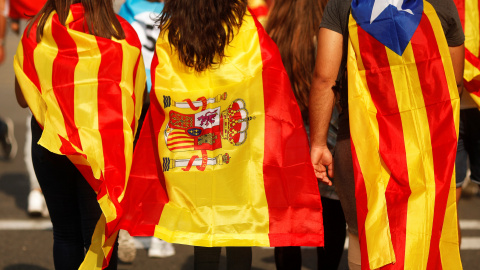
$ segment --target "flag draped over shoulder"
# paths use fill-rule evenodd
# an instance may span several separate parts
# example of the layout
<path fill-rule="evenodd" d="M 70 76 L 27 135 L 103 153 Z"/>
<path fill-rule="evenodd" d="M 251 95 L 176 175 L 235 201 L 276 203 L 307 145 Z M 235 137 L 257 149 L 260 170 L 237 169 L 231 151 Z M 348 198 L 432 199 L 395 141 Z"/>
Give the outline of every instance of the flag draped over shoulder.
<path fill-rule="evenodd" d="M 20 42 L 14 62 L 15 73 L 28 105 L 37 121 L 43 129 L 42 136 L 38 143 L 50 151 L 60 155 L 66 155 L 83 175 L 95 191 L 103 214 L 96 227 L 91 246 L 83 265 L 83 269 L 97 269 L 106 264 L 111 253 L 111 247 L 116 238 L 118 221 L 122 214 L 120 202 L 123 198 L 131 165 L 133 149 L 133 137 L 141 110 L 145 80 L 140 43 L 134 31 L 127 22 L 119 18 L 127 38 L 123 40 L 111 40 L 87 34 L 84 29 L 85 24 L 83 7 L 79 4 L 73 4 L 64 27 L 61 23 L 56 12 L 52 13 L 46 22 L 41 42 L 36 43 L 36 23 L 32 28 L 30 34 L 26 30 Z"/>
<path fill-rule="evenodd" d="M 248 12 L 239 31 L 225 51 L 226 59 L 219 65 L 198 74 L 182 64 L 176 52 L 166 40 L 167 34 L 161 34 L 157 43 L 156 54 L 152 66 L 152 76 L 154 88 L 151 92 L 151 104 L 136 147 L 128 189 L 122 205 L 125 210 L 122 227 L 134 235 L 153 235 L 169 242 L 200 246 L 323 246 L 322 208 L 317 183 L 310 159 L 308 141 L 299 110 L 277 48 L 256 19 Z"/>
<path fill-rule="evenodd" d="M 455 4 L 456 5 L 465 34 L 465 59 L 464 82 L 465 89 L 466 89 L 479 108 L 480 108 L 480 18 L 479 20 L 480 12 L 480 1 L 476 0 L 454 0 Z"/>
<path fill-rule="evenodd" d="M 46 2 L 46 0 L 10 0 L 9 3 L 9 17 L 15 19 L 29 19 L 38 13 L 42 7 L 43 7 Z"/>
<path fill-rule="evenodd" d="M 441 24 L 434 9 L 428 2 L 419 0 L 405 1 L 400 8 L 387 3 L 383 6 L 376 1 L 361 1 L 353 0 L 349 26 L 348 71 L 349 106 L 353 161 L 356 187 L 357 213 L 362 261 L 362 269 L 461 269 L 458 243 L 454 172 L 459 116 L 459 99 L 449 51 Z"/>

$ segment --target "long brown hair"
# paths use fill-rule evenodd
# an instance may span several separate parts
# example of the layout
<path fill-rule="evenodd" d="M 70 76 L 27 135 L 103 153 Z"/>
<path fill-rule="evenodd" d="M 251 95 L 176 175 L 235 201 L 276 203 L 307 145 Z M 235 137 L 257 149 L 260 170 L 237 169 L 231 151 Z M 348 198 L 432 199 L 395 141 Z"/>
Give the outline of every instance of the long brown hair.
<path fill-rule="evenodd" d="M 71 5 L 75 3 L 81 3 L 85 11 L 86 30 L 93 35 L 110 39 L 110 38 L 114 37 L 117 39 L 125 39 L 125 34 L 117 18 L 113 9 L 113 0 L 47 0 L 45 5 L 38 14 L 33 17 L 28 27 L 28 35 L 34 23 L 38 21 L 36 37 L 38 43 L 43 35 L 44 26 L 50 14 L 55 11 L 58 15 L 59 20 L 62 25 L 65 25 Z"/>
<path fill-rule="evenodd" d="M 179 56 L 179 60 L 188 67 L 192 67 L 198 72 L 204 71 L 213 65 L 221 63 L 225 56 L 224 51 L 225 47 L 231 42 L 234 36 L 234 31 L 241 26 L 247 7 L 247 0 L 165 0 L 162 14 L 158 21 L 162 33 L 168 32 L 168 38 L 169 42 L 177 51 Z"/>
<path fill-rule="evenodd" d="M 303 114 L 308 108 L 308 100 L 311 83 L 311 78 L 315 67 L 316 43 L 316 38 L 323 13 L 324 8 L 328 0 L 275 0 L 269 14 L 266 27 L 266 30 L 277 45 L 280 51 L 283 63 L 289 76 L 296 99 Z"/>

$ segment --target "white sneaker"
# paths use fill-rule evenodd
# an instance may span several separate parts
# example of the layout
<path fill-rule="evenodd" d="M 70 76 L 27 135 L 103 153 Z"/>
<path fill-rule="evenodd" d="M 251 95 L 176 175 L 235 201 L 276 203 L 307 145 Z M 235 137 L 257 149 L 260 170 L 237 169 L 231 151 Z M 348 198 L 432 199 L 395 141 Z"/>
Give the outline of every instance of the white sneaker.
<path fill-rule="evenodd" d="M 124 230 L 120 230 L 119 232 L 118 241 L 118 258 L 121 262 L 126 263 L 132 263 L 134 260 L 136 256 L 136 248 L 134 239 L 130 236 L 128 232 Z"/>
<path fill-rule="evenodd" d="M 151 237 L 151 242 L 150 247 L 148 251 L 148 256 L 151 257 L 160 258 L 164 258 L 169 257 L 175 255 L 175 251 L 174 246 L 170 243 L 164 241 L 155 237 Z"/>
<path fill-rule="evenodd" d="M 28 198 L 28 205 L 27 210 L 30 216 L 38 216 L 48 217 L 49 215 L 45 200 L 43 193 L 39 190 L 38 189 L 34 189 L 30 191 Z"/>

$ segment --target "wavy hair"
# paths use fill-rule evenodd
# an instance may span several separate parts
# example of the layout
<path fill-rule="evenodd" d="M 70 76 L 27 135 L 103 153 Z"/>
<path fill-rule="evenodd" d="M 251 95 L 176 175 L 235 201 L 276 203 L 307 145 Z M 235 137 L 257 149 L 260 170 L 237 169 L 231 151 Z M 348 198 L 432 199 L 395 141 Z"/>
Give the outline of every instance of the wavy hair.
<path fill-rule="evenodd" d="M 297 102 L 303 114 L 308 110 L 308 101 L 313 71 L 315 66 L 317 38 L 319 27 L 325 6 L 328 0 L 275 0 L 269 14 L 268 20 L 266 26 L 266 30 L 279 48 L 283 63 L 290 79 Z"/>
<path fill-rule="evenodd" d="M 125 39 L 125 34 L 117 18 L 113 9 L 113 0 L 47 0 L 45 6 L 41 9 L 39 13 L 34 16 L 30 22 L 28 28 L 28 36 L 34 23 L 38 21 L 36 37 L 38 43 L 43 35 L 44 27 L 50 14 L 55 11 L 58 15 L 59 20 L 62 25 L 65 25 L 71 5 L 76 3 L 80 3 L 83 5 L 85 12 L 85 30 L 94 35 L 97 36 L 109 39 L 113 37 L 117 39 Z"/>
<path fill-rule="evenodd" d="M 197 72 L 201 72 L 217 64 L 220 64 L 225 56 L 224 49 L 233 40 L 235 31 L 240 28 L 247 8 L 247 0 L 165 0 L 162 14 L 157 22 L 163 34 L 168 33 L 168 42 L 178 51 L 179 61 L 189 67 L 193 67 Z"/>

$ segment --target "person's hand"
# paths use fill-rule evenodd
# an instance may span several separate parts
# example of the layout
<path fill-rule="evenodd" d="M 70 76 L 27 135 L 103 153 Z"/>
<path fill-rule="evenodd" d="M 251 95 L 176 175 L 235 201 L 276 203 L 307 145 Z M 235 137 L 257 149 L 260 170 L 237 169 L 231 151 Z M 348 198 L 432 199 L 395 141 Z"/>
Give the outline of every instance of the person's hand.
<path fill-rule="evenodd" d="M 333 178 L 334 173 L 333 172 L 333 158 L 331 153 L 327 146 L 316 146 L 311 148 L 311 160 L 314 168 L 315 174 L 319 181 L 329 186 L 333 185 L 331 181 L 328 177 Z"/>

